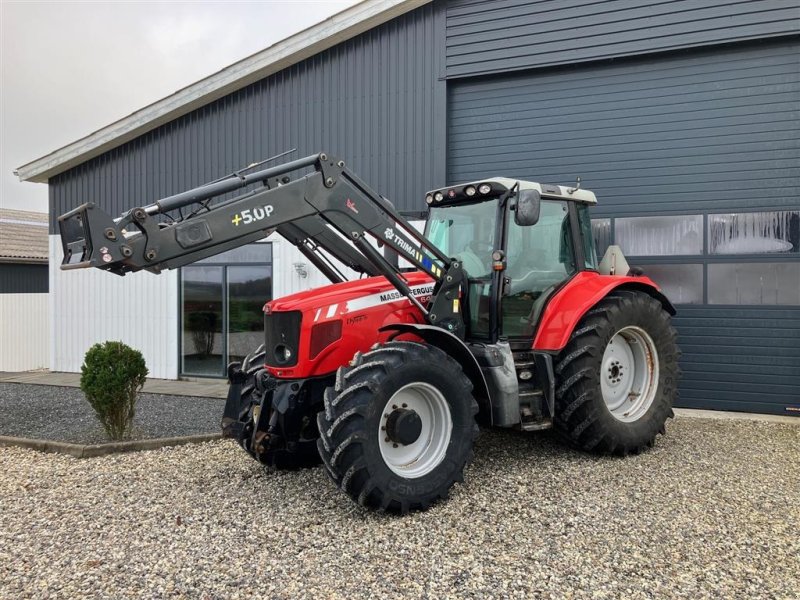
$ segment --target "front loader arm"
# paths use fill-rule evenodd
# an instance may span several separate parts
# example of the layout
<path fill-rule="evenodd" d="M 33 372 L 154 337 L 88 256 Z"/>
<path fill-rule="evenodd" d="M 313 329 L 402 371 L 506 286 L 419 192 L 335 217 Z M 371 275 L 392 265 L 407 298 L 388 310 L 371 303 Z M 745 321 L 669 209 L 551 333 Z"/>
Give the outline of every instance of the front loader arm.
<path fill-rule="evenodd" d="M 277 228 L 277 232 L 307 256 L 306 251 L 314 253 L 316 257 L 325 260 L 318 250 L 322 249 L 347 267 L 361 273 L 371 276 L 380 275 L 379 271 L 361 254 L 348 244 L 342 244 L 338 234 L 332 230 L 320 216 L 313 216 L 282 225 Z"/>
<path fill-rule="evenodd" d="M 444 255 L 401 216 L 391 205 L 345 167 L 344 162 L 321 153 L 275 167 L 246 175 L 240 174 L 163 199 L 151 205 L 132 209 L 115 220 L 90 202 L 58 218 L 65 258 L 61 269 L 94 267 L 122 275 L 144 269 L 154 272 L 179 267 L 257 240 L 276 230 L 295 245 L 330 278 L 340 278 L 333 265 L 324 265 L 319 249 L 348 266 L 368 275 L 383 275 L 431 321 L 463 337 L 464 326 L 459 307 L 459 297 L 465 275 L 459 262 Z M 434 294 L 427 308 L 420 304 L 397 267 L 391 264 L 369 242 L 367 236 L 377 239 L 436 281 Z M 187 217 L 165 222 L 158 216 L 198 203 L 201 207 Z M 261 184 L 251 191 L 214 205 L 207 204 L 214 197 L 257 184 Z M 287 174 L 309 167 L 315 170 L 292 181 Z"/>

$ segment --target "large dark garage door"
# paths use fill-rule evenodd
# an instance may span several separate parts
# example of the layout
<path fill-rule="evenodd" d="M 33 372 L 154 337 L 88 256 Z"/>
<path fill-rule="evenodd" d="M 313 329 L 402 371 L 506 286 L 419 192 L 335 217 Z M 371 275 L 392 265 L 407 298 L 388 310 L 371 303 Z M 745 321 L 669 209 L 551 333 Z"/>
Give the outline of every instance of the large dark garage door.
<path fill-rule="evenodd" d="M 584 186 L 597 192 L 600 203 L 593 214 L 596 239 L 601 252 L 608 243 L 619 243 L 634 264 L 642 265 L 664 288 L 677 305 L 683 372 L 681 406 L 800 415 L 800 46 L 796 41 L 731 48 L 501 77 L 453 81 L 449 83 L 448 179 L 452 183 L 496 174 L 555 183 L 571 183 L 580 174 Z"/>

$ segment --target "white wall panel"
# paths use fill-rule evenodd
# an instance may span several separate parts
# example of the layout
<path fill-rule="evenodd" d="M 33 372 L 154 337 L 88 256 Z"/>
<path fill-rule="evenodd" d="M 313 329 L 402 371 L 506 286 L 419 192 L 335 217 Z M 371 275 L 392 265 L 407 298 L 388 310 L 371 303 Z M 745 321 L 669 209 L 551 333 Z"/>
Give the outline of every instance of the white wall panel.
<path fill-rule="evenodd" d="M 330 284 L 329 280 L 315 267 L 309 263 L 308 259 L 294 246 L 277 234 L 273 235 L 267 238 L 273 244 L 273 298 L 279 298 L 294 293 Z M 346 268 L 337 261 L 336 265 L 345 276 L 351 279 L 357 279 L 359 274 L 350 269 Z M 303 264 L 308 277 L 301 277 L 296 268 L 295 264 Z"/>
<path fill-rule="evenodd" d="M 49 368 L 49 342 L 48 293 L 13 293 L 11 294 L 0 294 L 0 371 L 14 372 Z"/>
<path fill-rule="evenodd" d="M 50 368 L 54 371 L 79 372 L 85 352 L 95 343 L 111 340 L 121 341 L 143 353 L 151 378 L 177 379 L 178 372 L 178 271 L 166 271 L 159 275 L 143 272 L 121 277 L 95 269 L 84 269 L 65 271 L 58 269 L 63 255 L 58 235 L 50 235 L 50 309 L 51 325 Z"/>
<path fill-rule="evenodd" d="M 119 340 L 141 351 L 144 355 L 151 377 L 173 379 L 179 376 L 179 343 L 178 324 L 179 302 L 179 271 L 166 271 L 159 275 L 143 272 L 120 277 L 94 269 L 63 271 L 59 269 L 62 253 L 58 236 L 50 236 L 50 309 L 51 325 L 50 364 L 53 371 L 79 372 L 85 353 L 92 344 L 108 340 Z M 273 245 L 273 299 L 326 285 L 330 282 L 293 245 L 277 235 L 268 238 Z M 340 265 L 340 270 L 349 278 L 358 278 L 355 272 Z M 301 277 L 295 264 L 302 264 L 307 276 Z"/>
<path fill-rule="evenodd" d="M 273 298 L 278 298 L 297 292 L 328 284 L 327 278 L 317 269 L 291 244 L 275 233 L 267 239 L 272 242 L 273 256 Z M 294 266 L 296 264 L 304 264 L 307 275 L 304 279 L 300 276 Z"/>

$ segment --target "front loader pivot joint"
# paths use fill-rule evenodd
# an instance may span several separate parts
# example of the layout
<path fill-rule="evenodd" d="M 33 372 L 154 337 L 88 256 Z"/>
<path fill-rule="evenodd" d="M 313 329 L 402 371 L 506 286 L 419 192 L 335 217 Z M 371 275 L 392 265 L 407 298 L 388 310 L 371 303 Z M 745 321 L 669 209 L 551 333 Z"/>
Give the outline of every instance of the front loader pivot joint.
<path fill-rule="evenodd" d="M 428 307 L 429 312 L 428 319 L 430 323 L 438 326 L 454 334 L 460 339 L 465 339 L 465 329 L 464 320 L 462 315 L 461 296 L 466 293 L 466 276 L 461 266 L 460 262 L 453 260 L 436 290 Z"/>

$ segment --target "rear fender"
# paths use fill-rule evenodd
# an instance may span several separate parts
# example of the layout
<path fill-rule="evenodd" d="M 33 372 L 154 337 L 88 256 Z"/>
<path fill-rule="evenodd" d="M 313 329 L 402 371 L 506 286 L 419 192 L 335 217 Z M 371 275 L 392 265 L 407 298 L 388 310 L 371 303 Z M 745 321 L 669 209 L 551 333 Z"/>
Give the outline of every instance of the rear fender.
<path fill-rule="evenodd" d="M 674 307 L 650 278 L 642 276 L 609 276 L 590 271 L 585 271 L 577 274 L 552 297 L 544 311 L 533 344 L 533 350 L 548 352 L 557 352 L 564 348 L 581 318 L 595 305 L 614 290 L 632 290 L 646 293 L 659 301 L 667 312 L 673 316 L 676 312 Z"/>
<path fill-rule="evenodd" d="M 412 334 L 419 337 L 427 343 L 440 348 L 457 361 L 461 366 L 465 374 L 470 380 L 473 386 L 473 392 L 476 398 L 484 399 L 490 404 L 491 398 L 486 380 L 477 361 L 465 343 L 455 335 L 446 330 L 439 327 L 425 324 L 403 323 L 393 323 L 380 328 L 379 332 L 394 331 L 395 333 L 390 339 L 403 334 Z"/>

